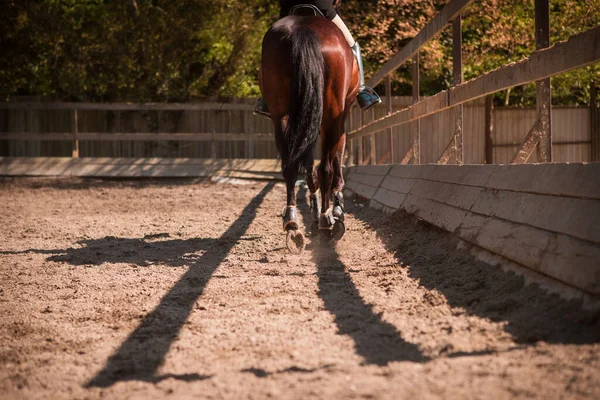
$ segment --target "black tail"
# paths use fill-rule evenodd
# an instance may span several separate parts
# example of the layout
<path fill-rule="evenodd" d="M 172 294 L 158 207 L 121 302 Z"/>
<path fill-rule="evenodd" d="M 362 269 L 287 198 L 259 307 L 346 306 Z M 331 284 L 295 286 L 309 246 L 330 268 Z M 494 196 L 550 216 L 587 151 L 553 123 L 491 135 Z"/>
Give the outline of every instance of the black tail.
<path fill-rule="evenodd" d="M 292 59 L 294 69 L 290 102 L 291 108 L 288 122 L 285 128 L 282 150 L 282 168 L 284 169 L 295 164 L 298 159 L 302 158 L 307 151 L 312 151 L 315 143 L 319 136 L 323 110 L 324 72 L 325 67 L 319 39 L 313 31 L 305 27 L 300 27 L 290 35 Z"/>

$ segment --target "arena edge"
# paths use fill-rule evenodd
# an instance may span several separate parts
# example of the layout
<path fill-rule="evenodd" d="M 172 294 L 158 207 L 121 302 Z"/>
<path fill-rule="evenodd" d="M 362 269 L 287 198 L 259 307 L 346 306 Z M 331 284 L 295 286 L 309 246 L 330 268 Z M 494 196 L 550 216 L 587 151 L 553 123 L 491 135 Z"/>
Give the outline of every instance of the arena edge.
<path fill-rule="evenodd" d="M 594 303 L 600 302 L 600 174 L 600 164 L 575 164 L 475 165 L 407 165 L 355 166 L 347 169 L 345 195 L 349 197 L 356 195 L 368 200 L 370 206 L 388 212 L 403 210 L 449 232 L 468 243 L 502 258 L 511 264 L 526 268 L 561 285 L 566 285 Z"/>

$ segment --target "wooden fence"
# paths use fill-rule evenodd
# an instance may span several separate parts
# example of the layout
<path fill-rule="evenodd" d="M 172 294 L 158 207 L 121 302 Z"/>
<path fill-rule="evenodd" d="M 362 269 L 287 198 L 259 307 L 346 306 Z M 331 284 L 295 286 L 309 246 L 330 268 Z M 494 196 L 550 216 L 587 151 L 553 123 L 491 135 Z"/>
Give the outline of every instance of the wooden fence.
<path fill-rule="evenodd" d="M 464 141 L 463 150 L 464 164 L 509 164 L 522 143 L 524 135 L 535 122 L 537 117 L 536 107 L 496 107 L 492 109 L 489 118 L 491 129 L 486 130 L 486 115 L 485 99 L 465 103 L 463 110 L 463 135 Z M 553 107 L 552 119 L 553 141 L 553 162 L 583 162 L 600 161 L 598 157 L 593 155 L 592 142 L 593 138 L 600 138 L 600 124 L 592 125 L 591 121 L 593 113 L 589 107 Z M 425 117 L 420 120 L 420 130 L 421 164 L 437 163 L 439 158 L 454 135 L 454 115 L 451 109 Z M 357 145 L 352 146 L 353 153 L 349 156 L 356 165 L 374 164 L 370 159 L 371 142 L 374 146 L 377 164 L 390 164 L 389 131 L 376 132 L 373 141 L 366 137 L 362 139 L 362 159 Z M 407 154 L 413 145 L 413 124 L 404 124 L 392 127 L 392 140 L 394 154 Z M 368 122 L 385 116 L 386 109 L 382 106 L 373 117 L 367 112 L 364 119 Z M 527 163 L 538 163 L 538 155 L 534 151 Z M 353 115 L 358 116 L 359 109 Z"/>
<path fill-rule="evenodd" d="M 536 81 L 537 91 L 537 113 L 529 133 L 521 140 L 515 152 L 509 161 L 513 163 L 526 163 L 537 148 L 537 161 L 542 162 L 556 161 L 552 154 L 552 114 L 550 84 L 550 77 L 562 73 L 589 65 L 600 61 L 600 26 L 570 37 L 568 41 L 550 46 L 549 21 L 549 0 L 535 0 L 536 26 L 536 51 L 529 57 L 521 61 L 504 66 L 463 84 L 462 45 L 462 13 L 473 0 L 452 0 L 420 32 L 370 79 L 368 84 L 373 87 L 385 79 L 387 96 L 391 96 L 390 74 L 407 61 L 412 61 L 413 70 L 413 104 L 409 108 L 395 111 L 388 100 L 387 115 L 366 124 L 351 121 L 351 127 L 348 138 L 351 157 L 349 164 L 378 164 L 377 135 L 386 135 L 389 154 L 384 158 L 386 162 L 406 164 L 412 160 L 416 164 L 421 164 L 426 150 L 422 142 L 421 125 L 426 117 L 443 112 L 452 113 L 445 122 L 453 127 L 452 137 L 436 157 L 437 163 L 444 164 L 454 161 L 458 164 L 465 163 L 464 128 L 466 105 L 480 99 L 485 98 L 485 126 L 482 131 L 485 144 L 485 163 L 495 163 L 492 137 L 493 109 L 491 97 L 495 92 Z M 419 94 L 419 52 L 422 46 L 447 27 L 451 22 L 453 31 L 453 67 L 454 87 L 420 101 Z M 407 151 L 397 154 L 393 127 L 410 125 L 410 146 Z M 597 138 L 592 137 L 591 151 L 593 160 L 597 160 Z"/>
<path fill-rule="evenodd" d="M 267 120 L 255 118 L 251 115 L 253 104 L 252 98 L 230 103 L 187 103 L 183 104 L 77 103 L 28 102 L 22 101 L 0 104 L 0 154 L 10 156 L 131 157 L 208 158 L 275 158 L 276 152 L 273 140 L 271 123 Z"/>
<path fill-rule="evenodd" d="M 252 116 L 253 99 L 236 99 L 232 104 L 223 105 L 212 102 L 183 106 L 170 104 L 164 105 L 148 105 L 143 109 L 135 109 L 139 105 L 121 104 L 78 104 L 78 110 L 69 109 L 70 103 L 44 103 L 36 102 L 0 103 L 0 157 L 72 157 L 74 147 L 81 158 L 150 158 L 235 159 L 273 159 L 277 157 L 270 121 Z M 521 144 L 523 132 L 536 121 L 536 108 L 497 107 L 491 110 L 492 129 L 486 142 L 486 112 L 485 101 L 477 100 L 465 104 L 463 118 L 464 164 L 496 163 L 507 164 Z M 584 162 L 598 160 L 593 154 L 593 138 L 600 138 L 600 124 L 593 124 L 593 114 L 587 107 L 554 107 L 552 116 L 554 155 L 555 162 Z M 454 134 L 453 115 L 451 109 L 424 118 L 420 121 L 421 163 L 435 163 Z M 392 151 L 396 154 L 406 154 L 413 144 L 410 123 L 392 127 L 394 149 L 390 149 L 388 131 L 375 133 L 376 164 L 389 163 Z M 362 120 L 369 123 L 385 116 L 388 107 L 377 107 L 366 113 L 355 107 L 347 123 Z M 393 96 L 392 110 L 402 110 L 410 106 L 412 98 Z M 370 140 L 364 140 L 361 164 L 370 164 Z M 358 146 L 354 146 L 347 159 L 361 160 Z M 76 112 L 77 118 L 77 141 L 74 145 L 73 119 Z M 529 161 L 536 162 L 538 157 L 534 153 Z"/>
<path fill-rule="evenodd" d="M 272 124 L 268 119 L 253 117 L 252 112 L 256 99 L 235 99 L 229 103 L 203 102 L 179 104 L 77 103 L 30 101 L 20 99 L 7 103 L 0 103 L 0 156 L 17 157 L 113 157 L 143 158 L 152 157 L 170 158 L 243 159 L 273 159 L 277 157 Z M 403 108 L 410 104 L 407 97 L 395 97 L 392 98 L 394 108 Z"/>

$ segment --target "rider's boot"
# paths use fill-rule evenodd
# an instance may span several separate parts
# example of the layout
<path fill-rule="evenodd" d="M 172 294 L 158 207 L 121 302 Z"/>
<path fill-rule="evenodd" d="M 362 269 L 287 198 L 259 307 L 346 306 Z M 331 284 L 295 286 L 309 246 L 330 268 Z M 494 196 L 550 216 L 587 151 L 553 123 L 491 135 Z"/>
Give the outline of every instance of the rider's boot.
<path fill-rule="evenodd" d="M 363 111 L 365 111 L 381 103 L 382 101 L 378 94 L 371 88 L 366 86 L 364 76 L 364 71 L 361 53 L 359 45 L 357 41 L 351 48 L 357 60 L 359 70 L 360 80 L 360 84 L 359 91 L 357 96 L 357 100 L 359 105 Z"/>
<path fill-rule="evenodd" d="M 267 107 L 267 105 L 263 99 L 264 98 L 259 98 L 255 106 L 253 113 L 253 115 L 262 117 L 270 119 L 271 117 L 270 113 Z"/>

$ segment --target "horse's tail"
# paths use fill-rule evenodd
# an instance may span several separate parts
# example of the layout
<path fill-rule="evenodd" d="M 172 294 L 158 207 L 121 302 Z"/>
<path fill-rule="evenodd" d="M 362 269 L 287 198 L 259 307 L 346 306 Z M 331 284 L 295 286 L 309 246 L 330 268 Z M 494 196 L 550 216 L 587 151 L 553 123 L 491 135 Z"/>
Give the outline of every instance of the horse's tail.
<path fill-rule="evenodd" d="M 288 167 L 293 165 L 309 151 L 313 151 L 314 145 L 319 136 L 320 128 L 323 112 L 323 99 L 325 66 L 319 38 L 312 30 L 306 27 L 300 27 L 290 36 L 291 42 L 291 50 L 293 69 L 293 78 L 291 85 L 290 114 L 284 132 L 284 143 L 282 147 L 282 166 L 284 170 Z"/>

